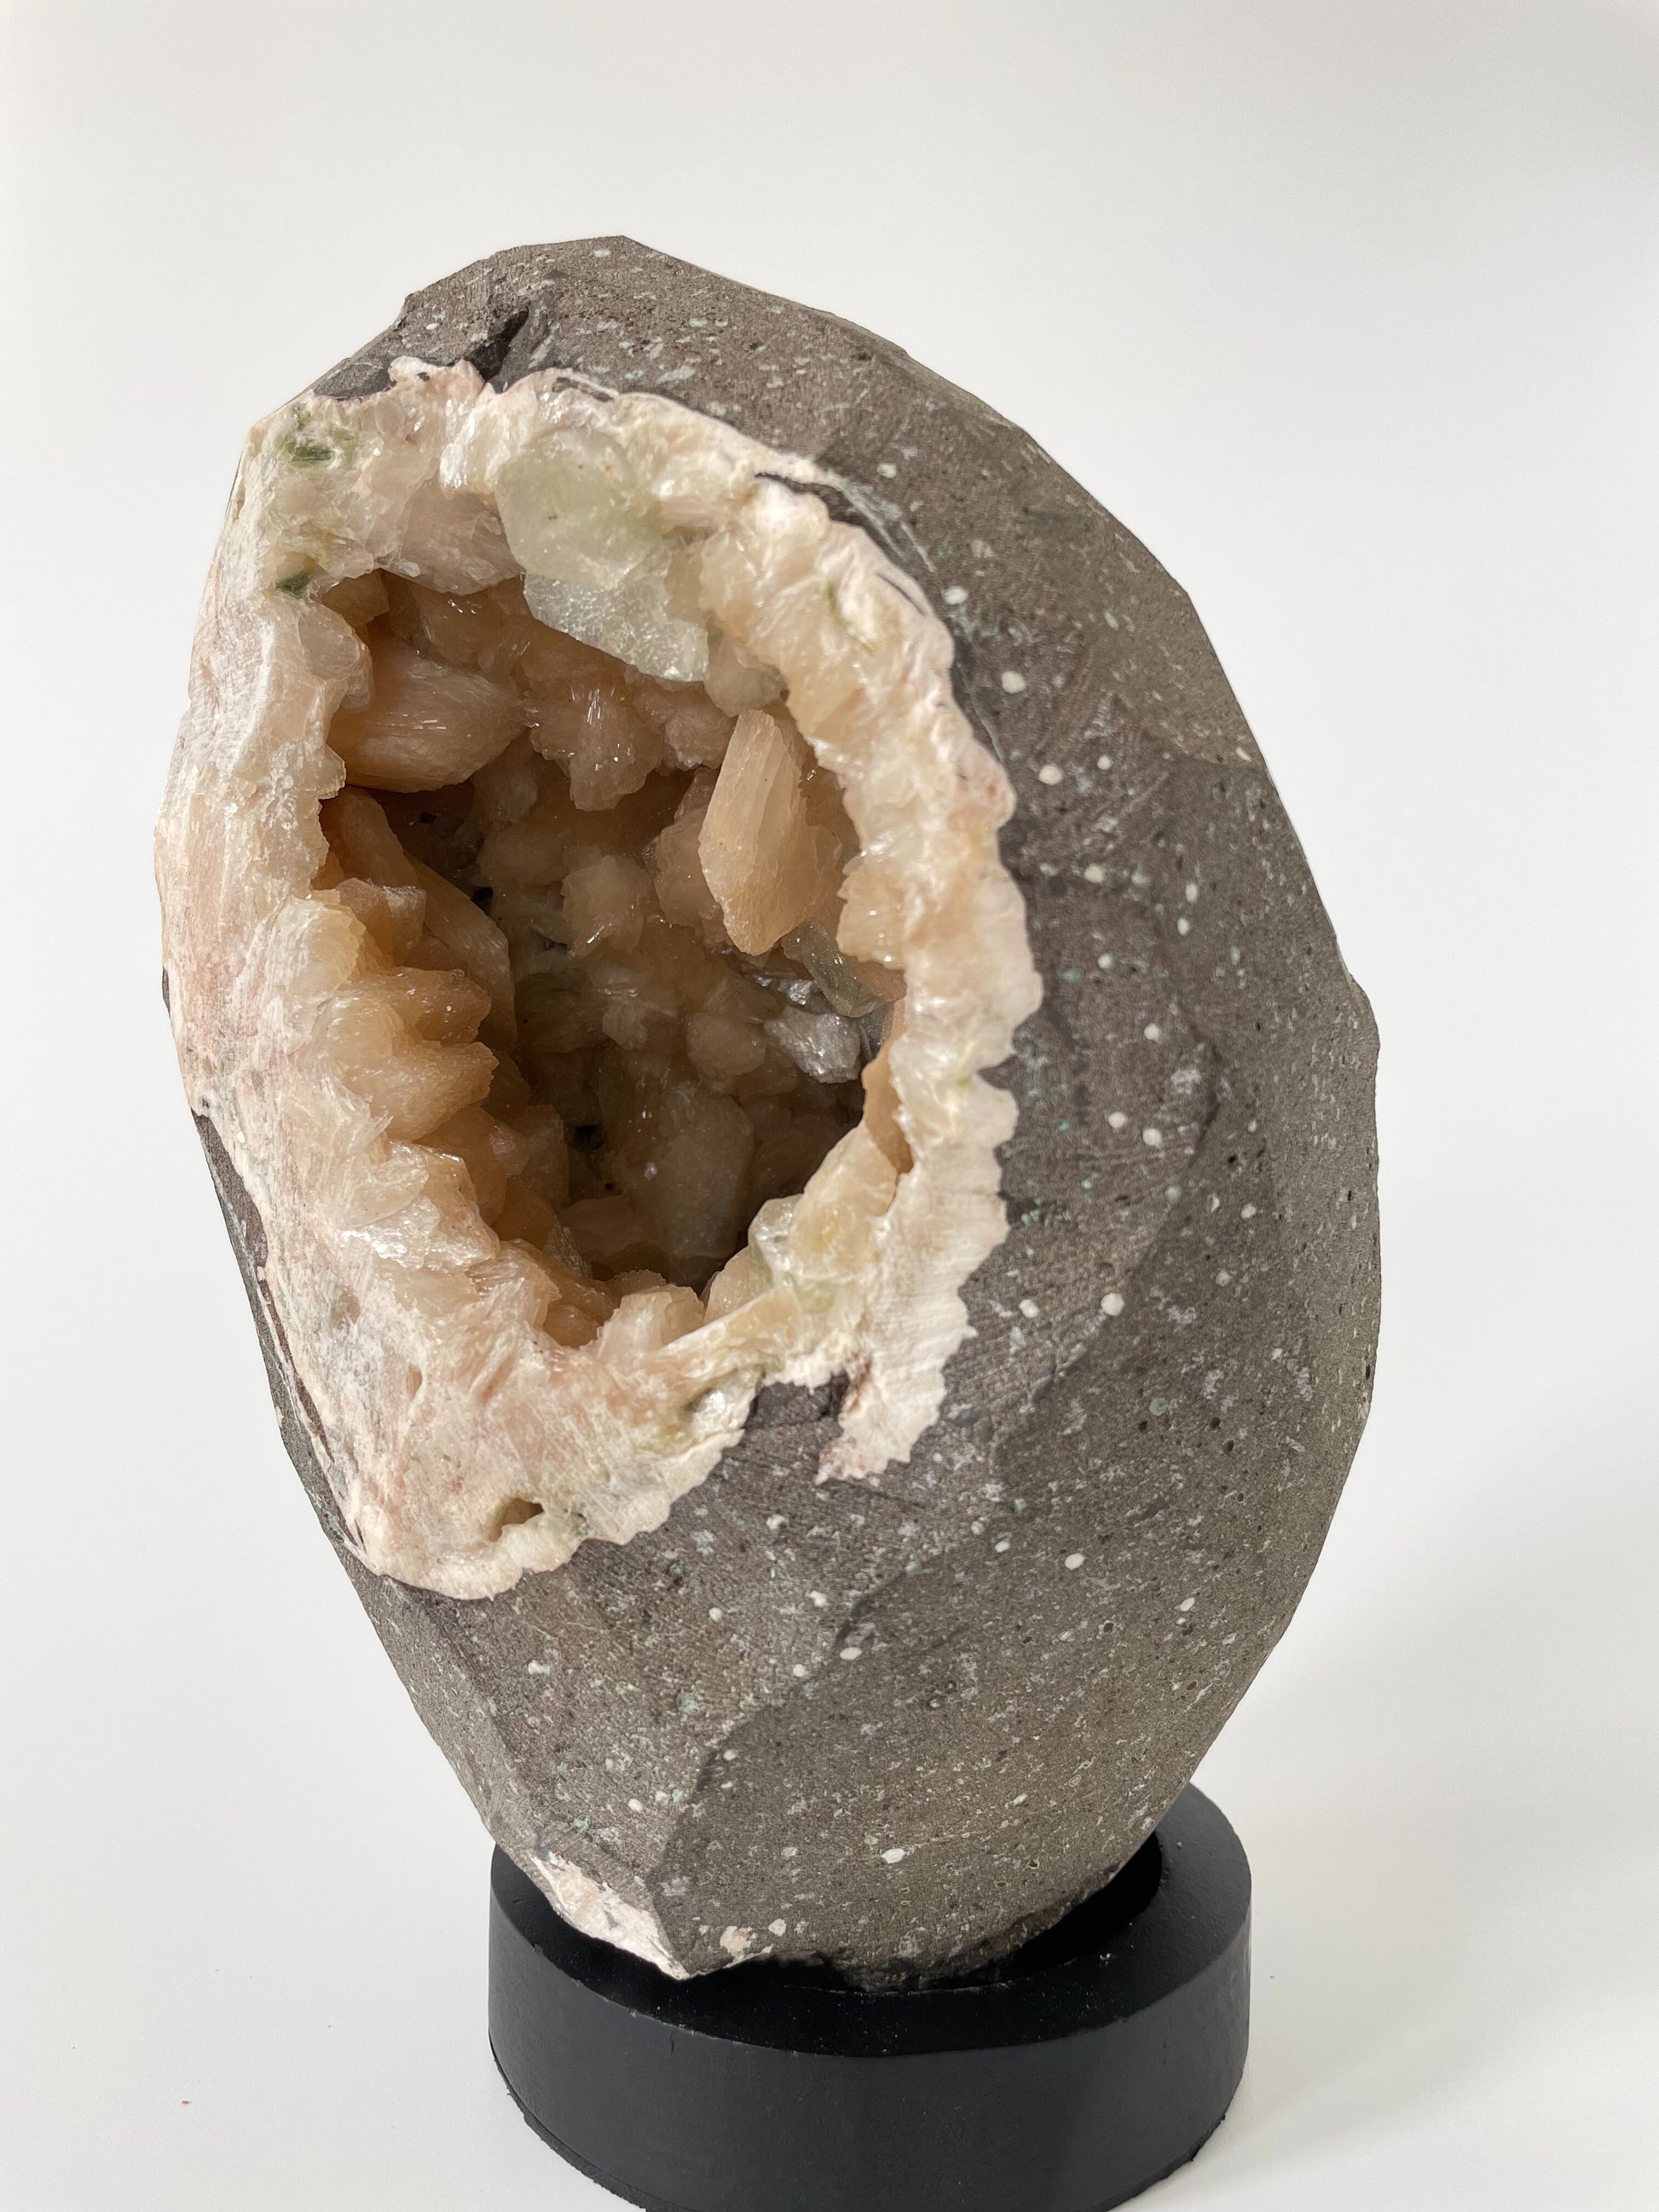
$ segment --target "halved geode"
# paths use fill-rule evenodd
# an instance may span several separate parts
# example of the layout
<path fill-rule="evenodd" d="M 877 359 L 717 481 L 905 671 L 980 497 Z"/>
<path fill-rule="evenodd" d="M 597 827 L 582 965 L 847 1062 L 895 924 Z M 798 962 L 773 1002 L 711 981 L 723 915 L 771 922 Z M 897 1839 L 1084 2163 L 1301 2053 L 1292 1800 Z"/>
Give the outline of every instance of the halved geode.
<path fill-rule="evenodd" d="M 766 1951 L 826 1959 L 865 1981 L 941 1973 L 1004 1949 L 1104 1880 L 1162 1814 L 1283 1628 L 1314 1561 L 1368 1406 L 1376 1304 L 1371 1028 L 1238 710 L 1183 595 L 1141 548 L 1012 427 L 869 335 L 614 239 L 501 254 L 411 300 L 394 329 L 253 433 L 203 611 L 191 698 L 159 838 L 169 994 L 185 1079 L 252 1293 L 289 1447 L 414 1698 L 500 1841 L 574 1921 L 681 1973 Z"/>

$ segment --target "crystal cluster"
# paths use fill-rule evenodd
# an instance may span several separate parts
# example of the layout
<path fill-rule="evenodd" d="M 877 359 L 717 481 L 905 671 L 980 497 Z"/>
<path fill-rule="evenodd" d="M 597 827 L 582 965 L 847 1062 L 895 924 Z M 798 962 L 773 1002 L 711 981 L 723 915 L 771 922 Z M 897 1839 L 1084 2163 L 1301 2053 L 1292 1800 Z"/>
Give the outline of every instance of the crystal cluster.
<path fill-rule="evenodd" d="M 459 1161 L 490 1228 L 536 1252 L 553 1292 L 541 1326 L 562 1345 L 587 1344 L 627 1294 L 679 1287 L 675 1316 L 693 1325 L 742 1303 L 749 1273 L 745 1230 L 766 1201 L 799 1191 L 865 1109 L 861 1070 L 878 1059 L 902 986 L 890 969 L 848 958 L 836 945 L 843 869 L 859 846 L 832 774 L 817 764 L 781 700 L 781 679 L 729 650 L 704 684 L 662 683 L 551 629 L 532 615 L 518 580 L 459 596 L 374 571 L 322 594 L 368 647 L 368 696 L 336 713 L 329 738 L 354 781 L 320 811 L 330 854 L 316 880 L 362 919 L 387 963 L 331 1021 L 328 1043 L 345 1081 L 388 1117 L 388 1129 Z"/>
<path fill-rule="evenodd" d="M 385 395 L 342 405 L 308 394 L 255 433 L 209 596 L 198 682 L 160 835 L 171 991 L 187 1083 L 256 1200 L 270 1249 L 261 1279 L 304 1388 L 305 1420 L 354 1544 L 376 1570 L 468 1596 L 562 1563 L 586 1537 L 628 1541 L 719 1462 L 767 1382 L 848 1383 L 830 1472 L 878 1480 L 937 1410 L 945 1358 L 968 1324 L 960 1286 L 1006 1231 L 994 1152 L 1012 1121 L 1007 1097 L 983 1081 L 1037 994 L 1018 899 L 994 843 L 1009 792 L 950 696 L 948 637 L 904 594 L 868 539 L 780 479 L 788 460 L 661 399 L 604 404 L 550 377 L 498 396 L 465 366 L 434 372 L 406 362 Z"/>

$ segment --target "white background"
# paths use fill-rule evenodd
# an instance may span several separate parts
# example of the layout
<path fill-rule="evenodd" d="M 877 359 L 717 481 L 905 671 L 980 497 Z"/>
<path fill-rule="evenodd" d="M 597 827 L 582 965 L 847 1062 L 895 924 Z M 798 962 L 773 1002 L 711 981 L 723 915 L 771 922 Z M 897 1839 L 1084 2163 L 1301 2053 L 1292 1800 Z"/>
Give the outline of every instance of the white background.
<path fill-rule="evenodd" d="M 1655 1765 L 1655 605 L 1659 603 L 1659 10 L 1605 0 L 397 0 L 397 5 L 17 0 L 5 9 L 4 559 L 4 1481 L 0 1597 L 0 2203 L 10 2212 L 498 2212 L 605 2204 L 522 2126 L 492 2069 L 483 2029 L 486 1838 L 386 1664 L 282 1457 L 242 1297 L 177 1085 L 161 1008 L 147 837 L 181 699 L 194 605 L 244 428 L 386 322 L 405 290 L 501 245 L 617 231 L 869 325 L 1012 415 L 1139 532 L 1190 588 L 1270 759 L 1382 1031 L 1387 1320 L 1376 1413 L 1310 1596 L 1201 1775 L 1243 1832 L 1259 1883 L 1255 2055 L 1236 2111 L 1203 2158 L 1152 2200 L 1170 2207 L 1597 2212 L 1659 2203 L 1659 1777 Z"/>

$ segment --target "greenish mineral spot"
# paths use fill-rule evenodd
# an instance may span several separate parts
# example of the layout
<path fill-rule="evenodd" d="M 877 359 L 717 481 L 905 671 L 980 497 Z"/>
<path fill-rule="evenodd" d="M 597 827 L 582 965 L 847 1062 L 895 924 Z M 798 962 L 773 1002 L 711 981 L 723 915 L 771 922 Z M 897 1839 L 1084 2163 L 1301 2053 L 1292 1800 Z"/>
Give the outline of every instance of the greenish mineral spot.
<path fill-rule="evenodd" d="M 349 434 L 336 439 L 306 434 L 310 421 L 309 411 L 301 410 L 295 417 L 292 428 L 278 440 L 278 453 L 292 465 L 300 468 L 330 467 L 349 458 L 353 441 Z"/>
<path fill-rule="evenodd" d="M 281 580 L 274 587 L 278 591 L 295 599 L 303 598 L 315 572 L 308 568 L 303 568 Z"/>

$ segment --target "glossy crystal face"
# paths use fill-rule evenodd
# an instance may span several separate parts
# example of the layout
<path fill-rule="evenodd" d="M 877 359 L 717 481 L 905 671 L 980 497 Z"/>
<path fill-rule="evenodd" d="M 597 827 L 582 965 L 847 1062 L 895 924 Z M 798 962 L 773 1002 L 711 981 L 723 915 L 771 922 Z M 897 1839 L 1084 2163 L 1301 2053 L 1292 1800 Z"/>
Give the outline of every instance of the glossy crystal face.
<path fill-rule="evenodd" d="M 903 978 L 892 968 L 848 957 L 836 943 L 845 871 L 859 848 L 835 775 L 816 761 L 781 700 L 781 678 L 725 646 L 702 681 L 663 682 L 552 629 L 531 614 L 520 581 L 453 595 L 375 569 L 322 594 L 368 647 L 368 678 L 333 716 L 328 739 L 351 781 L 320 809 L 330 854 L 314 884 L 351 907 L 386 960 L 332 1018 L 328 1042 L 342 1079 L 387 1117 L 390 1132 L 459 1161 L 484 1220 L 499 1237 L 534 1249 L 558 1291 L 542 1325 L 561 1344 L 586 1343 L 628 1293 L 677 1285 L 702 1295 L 744 1246 L 750 1221 L 766 1201 L 796 1193 L 866 1110 L 866 1078 L 897 1019 Z M 740 1266 L 709 1293 L 711 1314 L 742 1302 L 747 1270 Z M 879 1136 L 897 1169 L 909 1164 L 895 1121 L 877 1110 Z"/>

